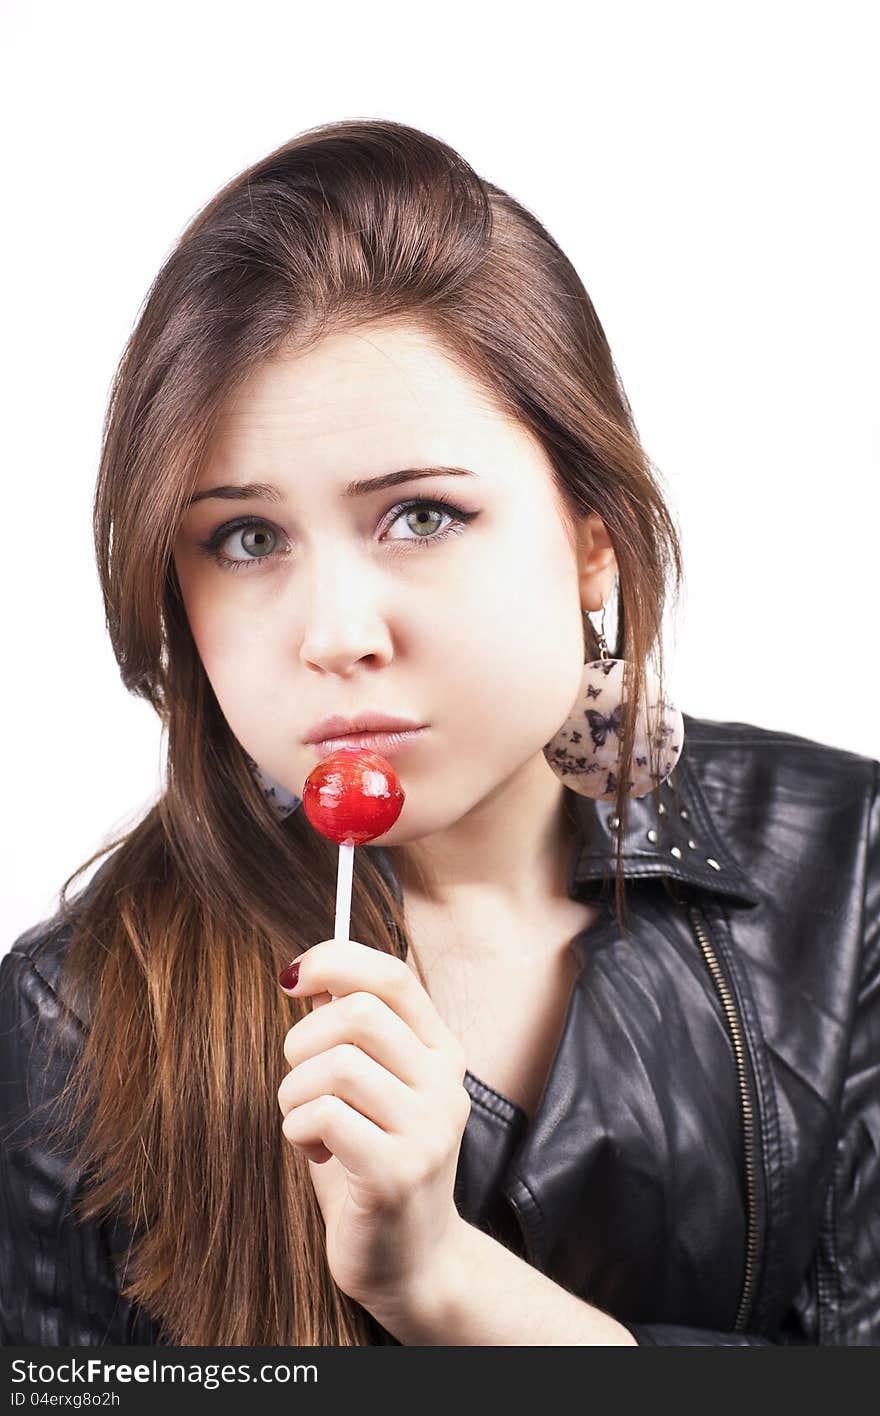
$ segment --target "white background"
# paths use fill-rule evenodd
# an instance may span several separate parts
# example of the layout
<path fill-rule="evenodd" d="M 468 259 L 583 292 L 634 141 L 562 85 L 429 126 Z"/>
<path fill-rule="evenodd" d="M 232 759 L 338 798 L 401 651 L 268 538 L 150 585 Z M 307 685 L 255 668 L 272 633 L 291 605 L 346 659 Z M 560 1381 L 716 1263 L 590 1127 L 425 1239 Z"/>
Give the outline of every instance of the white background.
<path fill-rule="evenodd" d="M 688 714 L 782 729 L 874 757 L 880 756 L 876 655 L 878 506 L 876 224 L 877 131 L 875 6 L 867 3 L 559 3 L 336 4 L 325 9 L 276 3 L 100 3 L 6 5 L 2 33 L 4 424 L 2 599 L 4 611 L 3 951 L 21 931 L 53 912 L 60 882 L 103 842 L 135 822 L 160 791 L 160 730 L 150 708 L 124 691 L 105 631 L 90 529 L 102 417 L 114 368 L 154 274 L 191 216 L 229 178 L 307 126 L 346 117 L 391 117 L 440 136 L 537 214 L 575 263 L 602 320 L 646 449 L 658 465 L 684 541 L 686 591 L 664 639 L 671 696 Z"/>

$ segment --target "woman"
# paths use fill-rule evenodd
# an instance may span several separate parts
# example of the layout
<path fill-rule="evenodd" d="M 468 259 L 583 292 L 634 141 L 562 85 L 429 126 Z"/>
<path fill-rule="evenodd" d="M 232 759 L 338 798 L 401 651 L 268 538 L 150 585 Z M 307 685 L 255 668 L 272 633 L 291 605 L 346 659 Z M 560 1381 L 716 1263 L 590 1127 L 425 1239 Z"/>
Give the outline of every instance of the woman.
<path fill-rule="evenodd" d="M 3 1178 L 4 1342 L 62 1344 L 871 1344 L 880 1341 L 877 762 L 768 729 L 682 718 L 663 692 L 661 623 L 670 572 L 680 586 L 681 550 L 592 305 L 575 271 L 537 220 L 434 137 L 392 122 L 350 121 L 307 132 L 232 181 L 189 226 L 156 280 L 118 370 L 107 419 L 95 506 L 96 545 L 110 632 L 125 684 L 156 707 L 167 735 L 167 782 L 159 800 L 72 901 L 24 935 L 2 961 L 2 1069 L 11 1093 Z M 331 939 L 338 850 L 298 810 L 307 773 L 368 710 L 410 724 L 410 736 L 371 739 L 395 760 L 407 801 L 393 828 L 357 851 L 349 941 Z M 617 636 L 609 650 L 603 613 L 616 590 Z"/>

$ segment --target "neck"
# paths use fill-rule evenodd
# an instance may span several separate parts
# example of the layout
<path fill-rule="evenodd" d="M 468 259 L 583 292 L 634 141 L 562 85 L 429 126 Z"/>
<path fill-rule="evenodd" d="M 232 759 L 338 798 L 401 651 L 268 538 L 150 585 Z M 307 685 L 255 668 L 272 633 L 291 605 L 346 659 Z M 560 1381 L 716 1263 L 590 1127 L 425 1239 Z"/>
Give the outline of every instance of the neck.
<path fill-rule="evenodd" d="M 566 790 L 540 754 L 518 775 L 501 786 L 452 827 L 405 846 L 388 849 L 408 906 L 465 920 L 492 913 L 497 918 L 536 919 L 550 904 L 568 901 L 568 878 L 576 837 L 576 829 Z"/>

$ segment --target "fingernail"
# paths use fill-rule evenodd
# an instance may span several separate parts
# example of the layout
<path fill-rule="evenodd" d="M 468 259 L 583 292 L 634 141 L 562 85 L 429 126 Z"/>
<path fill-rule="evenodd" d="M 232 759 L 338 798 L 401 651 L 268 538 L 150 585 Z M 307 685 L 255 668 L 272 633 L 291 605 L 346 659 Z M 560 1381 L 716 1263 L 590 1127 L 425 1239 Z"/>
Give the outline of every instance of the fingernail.
<path fill-rule="evenodd" d="M 278 980 L 281 987 L 286 990 L 293 990 L 296 986 L 298 980 L 300 968 L 300 961 L 298 960 L 293 962 L 280 973 Z"/>

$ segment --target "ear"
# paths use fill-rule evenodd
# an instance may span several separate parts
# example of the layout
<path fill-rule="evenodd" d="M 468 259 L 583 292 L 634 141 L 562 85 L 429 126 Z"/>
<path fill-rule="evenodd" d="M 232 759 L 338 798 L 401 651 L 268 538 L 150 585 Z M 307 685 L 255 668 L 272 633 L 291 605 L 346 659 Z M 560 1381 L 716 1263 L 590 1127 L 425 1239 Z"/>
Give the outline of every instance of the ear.
<path fill-rule="evenodd" d="M 617 561 L 612 543 L 604 523 L 597 513 L 590 513 L 579 522 L 577 537 L 577 548 L 580 597 L 583 609 L 587 611 L 599 611 L 610 595 L 617 572 Z"/>

